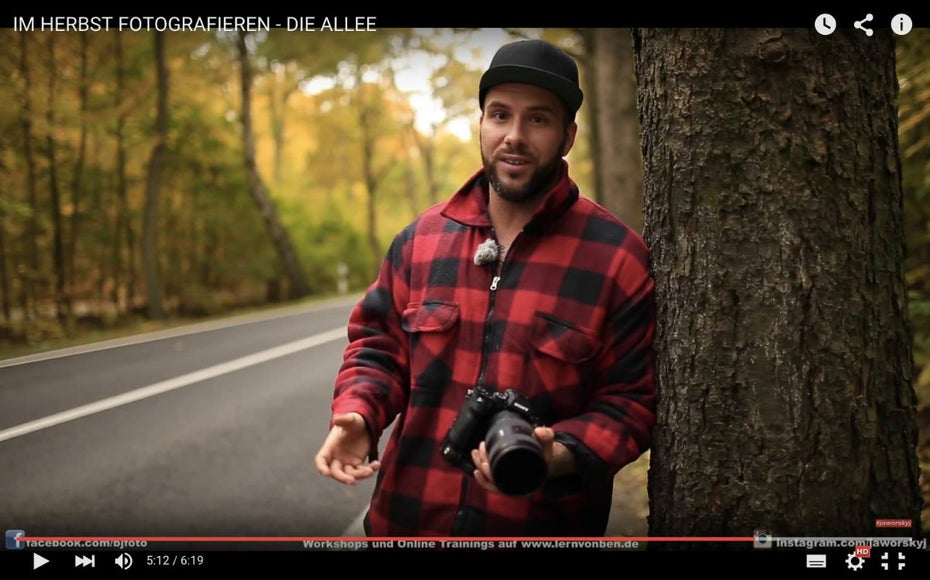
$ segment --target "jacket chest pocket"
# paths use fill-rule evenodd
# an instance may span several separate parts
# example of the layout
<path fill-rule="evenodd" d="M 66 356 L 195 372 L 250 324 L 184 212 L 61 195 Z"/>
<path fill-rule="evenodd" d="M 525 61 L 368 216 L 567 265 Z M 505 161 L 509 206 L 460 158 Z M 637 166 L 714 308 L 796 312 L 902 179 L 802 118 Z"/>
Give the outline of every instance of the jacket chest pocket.
<path fill-rule="evenodd" d="M 545 414 L 552 415 L 547 419 L 554 421 L 580 413 L 585 407 L 590 391 L 591 366 L 600 345 L 600 340 L 589 331 L 551 315 L 538 312 L 534 317 L 530 330 L 530 348 L 527 354 L 525 381 L 545 409 Z"/>
<path fill-rule="evenodd" d="M 452 381 L 452 367 L 459 328 L 459 306 L 455 303 L 439 301 L 425 301 L 421 303 L 410 303 L 403 313 L 401 323 L 403 330 L 408 334 L 410 349 L 410 373 L 412 386 L 424 389 L 440 391 Z"/>

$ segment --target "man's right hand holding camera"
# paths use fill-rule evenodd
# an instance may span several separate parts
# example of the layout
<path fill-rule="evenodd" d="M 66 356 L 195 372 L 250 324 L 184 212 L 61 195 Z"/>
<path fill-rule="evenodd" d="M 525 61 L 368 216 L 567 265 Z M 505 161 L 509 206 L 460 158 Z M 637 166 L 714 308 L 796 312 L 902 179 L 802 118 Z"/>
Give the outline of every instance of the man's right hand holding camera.
<path fill-rule="evenodd" d="M 342 483 L 353 485 L 359 480 L 372 476 L 380 466 L 380 461 L 365 462 L 370 452 L 371 439 L 364 418 L 358 413 L 352 412 L 333 417 L 331 430 L 315 458 L 315 465 L 323 476 L 332 478 Z"/>
<path fill-rule="evenodd" d="M 574 456 L 565 446 L 560 443 L 555 442 L 555 433 L 551 428 L 539 426 L 534 429 L 534 435 L 540 443 L 544 457 L 548 466 L 548 478 L 560 477 L 574 472 L 575 466 Z M 480 486 L 489 491 L 500 493 L 493 480 L 486 444 L 482 441 L 478 448 L 471 452 L 472 461 L 476 467 L 473 474 Z"/>

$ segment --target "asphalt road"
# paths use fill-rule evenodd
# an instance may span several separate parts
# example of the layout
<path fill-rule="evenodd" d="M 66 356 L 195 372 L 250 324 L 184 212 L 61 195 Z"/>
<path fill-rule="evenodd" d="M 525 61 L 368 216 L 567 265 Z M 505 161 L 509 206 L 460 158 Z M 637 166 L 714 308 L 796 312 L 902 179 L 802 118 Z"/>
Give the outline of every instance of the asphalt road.
<path fill-rule="evenodd" d="M 345 344 L 345 324 L 353 299 L 187 328 L 31 358 L 0 362 L 0 529 L 24 529 L 28 536 L 337 536 L 352 532 L 370 496 L 373 480 L 349 487 L 321 477 L 313 466 L 313 457 L 327 433 L 333 382 Z"/>

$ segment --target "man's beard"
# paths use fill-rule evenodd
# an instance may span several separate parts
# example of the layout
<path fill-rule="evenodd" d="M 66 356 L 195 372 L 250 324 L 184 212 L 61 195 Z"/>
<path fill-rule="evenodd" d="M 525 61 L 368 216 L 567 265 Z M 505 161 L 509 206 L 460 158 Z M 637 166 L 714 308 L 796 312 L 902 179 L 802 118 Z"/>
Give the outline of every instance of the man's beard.
<path fill-rule="evenodd" d="M 510 202 L 524 202 L 543 195 L 549 191 L 559 179 L 562 166 L 561 157 L 555 156 L 548 162 L 544 163 L 534 170 L 525 184 L 510 186 L 504 184 L 499 175 L 492 161 L 486 157 L 482 146 L 481 151 L 482 161 L 486 176 L 493 190 L 503 199 Z M 511 152 L 520 155 L 524 155 L 525 151 L 519 149 Z M 558 150 L 562 152 L 565 142 L 565 137 Z"/>

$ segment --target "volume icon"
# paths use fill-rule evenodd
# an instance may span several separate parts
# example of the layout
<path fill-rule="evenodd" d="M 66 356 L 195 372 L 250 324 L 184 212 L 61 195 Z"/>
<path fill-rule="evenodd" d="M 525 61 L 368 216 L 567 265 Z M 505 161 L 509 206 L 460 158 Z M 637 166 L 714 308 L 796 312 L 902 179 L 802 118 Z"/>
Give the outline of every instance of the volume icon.
<path fill-rule="evenodd" d="M 127 570 L 131 567 L 133 563 L 133 559 L 129 553 L 123 553 L 115 558 L 115 564 L 123 570 Z"/>

